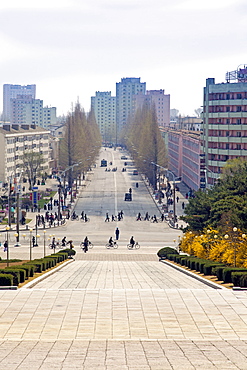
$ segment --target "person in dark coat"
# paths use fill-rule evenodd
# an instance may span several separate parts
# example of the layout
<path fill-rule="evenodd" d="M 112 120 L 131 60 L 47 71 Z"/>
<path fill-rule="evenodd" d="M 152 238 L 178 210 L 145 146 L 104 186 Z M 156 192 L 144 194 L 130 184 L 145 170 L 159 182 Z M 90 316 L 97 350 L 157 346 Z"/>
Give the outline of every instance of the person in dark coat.
<path fill-rule="evenodd" d="M 116 240 L 119 240 L 119 236 L 120 232 L 118 226 L 115 231 Z"/>

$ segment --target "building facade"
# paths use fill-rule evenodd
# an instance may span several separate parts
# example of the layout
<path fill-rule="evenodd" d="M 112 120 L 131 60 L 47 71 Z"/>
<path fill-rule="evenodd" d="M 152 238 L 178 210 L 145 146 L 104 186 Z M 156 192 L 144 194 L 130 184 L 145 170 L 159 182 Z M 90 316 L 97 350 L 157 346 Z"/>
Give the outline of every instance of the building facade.
<path fill-rule="evenodd" d="M 34 100 L 36 96 L 36 86 L 35 84 L 29 85 L 22 85 L 4 84 L 3 87 L 3 117 L 4 121 L 9 121 L 10 119 L 11 105 L 11 99 L 16 98 L 18 94 L 19 95 L 31 96 Z"/>
<path fill-rule="evenodd" d="M 116 144 L 116 97 L 112 97 L 110 92 L 101 92 L 97 91 L 95 96 L 91 98 L 91 110 L 93 110 L 95 115 L 96 121 L 99 127 L 102 138 L 104 144 Z"/>
<path fill-rule="evenodd" d="M 151 103 L 154 103 L 156 111 L 157 118 L 158 124 L 161 127 L 169 127 L 170 121 L 170 95 L 166 94 L 165 94 L 164 90 L 160 89 L 161 90 L 147 90 L 146 94 L 150 97 Z"/>
<path fill-rule="evenodd" d="M 202 152 L 205 158 L 205 182 L 210 188 L 215 183 L 227 161 L 239 157 L 247 157 L 247 68 L 235 71 L 236 79 L 231 83 L 229 78 L 226 83 L 215 84 L 214 78 L 210 78 L 206 80 L 206 86 L 204 89 L 203 114 L 203 128 L 201 136 L 202 148 Z M 245 78 L 240 78 L 240 72 Z"/>
<path fill-rule="evenodd" d="M 42 171 L 49 173 L 50 171 L 51 154 L 50 145 L 50 133 L 49 131 L 34 125 L 4 125 L 0 129 L 0 181 L 4 183 L 8 182 L 14 178 L 18 180 L 20 177 L 23 166 L 22 163 L 24 152 L 32 151 L 42 153 L 44 162 L 42 166 Z"/>
<path fill-rule="evenodd" d="M 142 83 L 139 78 L 122 78 L 120 83 L 116 83 L 116 115 L 117 135 L 121 132 L 122 128 L 127 124 L 128 120 L 133 114 L 133 96 L 139 94 L 145 95 L 146 91 L 146 83 Z"/>
<path fill-rule="evenodd" d="M 201 141 L 200 132 L 188 130 L 165 128 L 160 128 L 163 139 L 167 145 L 168 151 L 168 161 L 169 159 L 168 169 L 177 177 L 181 177 L 181 179 L 187 186 L 193 190 L 198 190 L 201 186 L 201 158 L 202 160 L 200 149 L 201 151 Z"/>

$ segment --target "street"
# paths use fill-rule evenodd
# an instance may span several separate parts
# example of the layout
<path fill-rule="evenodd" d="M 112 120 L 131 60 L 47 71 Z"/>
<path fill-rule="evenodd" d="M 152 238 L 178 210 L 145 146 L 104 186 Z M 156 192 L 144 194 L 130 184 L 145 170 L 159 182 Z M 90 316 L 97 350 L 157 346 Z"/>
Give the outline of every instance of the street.
<path fill-rule="evenodd" d="M 151 215 L 157 215 L 159 211 L 140 175 L 133 175 L 134 166 L 128 161 L 127 171 L 122 172 L 123 164 L 120 151 L 102 150 L 96 166 L 89 174 L 75 206 L 75 212 L 79 215 L 84 210 L 91 222 L 69 221 L 63 226 L 49 229 L 44 234 L 42 229 L 38 230 L 40 235 L 38 247 L 30 248 L 28 231 L 21 241 L 21 247 L 13 247 L 15 235 L 11 234 L 10 258 L 29 259 L 31 249 L 33 258 L 44 256 L 44 246 L 46 255 L 54 252 L 46 246 L 53 235 L 58 239 L 65 236 L 73 241 L 76 252 L 75 260 L 71 260 L 39 281 L 15 290 L 0 290 L 0 368 L 7 370 L 87 369 L 112 370 L 190 370 L 205 369 L 247 370 L 247 296 L 245 291 L 236 292 L 219 286 L 216 289 L 158 260 L 157 251 L 164 246 L 176 246 L 182 231 L 169 228 L 166 222 L 135 221 L 139 211 L 143 216 L 147 212 Z M 115 237 L 116 226 L 120 229 L 119 249 L 105 249 L 109 236 Z M 94 245 L 86 254 L 81 250 L 80 243 L 87 235 Z M 127 244 L 132 234 L 142 247 L 137 250 L 127 250 Z M 111 167 L 117 167 L 117 171 L 107 171 L 98 165 L 103 158 L 112 162 Z M 122 210 L 125 214 L 122 221 L 111 221 L 111 216 Z M 132 189 L 133 201 L 124 201 L 124 194 Z M 110 222 L 105 222 L 105 214 L 109 212 Z M 177 203 L 177 212 L 181 213 L 181 204 Z M 0 257 L 7 258 L 2 249 Z"/>

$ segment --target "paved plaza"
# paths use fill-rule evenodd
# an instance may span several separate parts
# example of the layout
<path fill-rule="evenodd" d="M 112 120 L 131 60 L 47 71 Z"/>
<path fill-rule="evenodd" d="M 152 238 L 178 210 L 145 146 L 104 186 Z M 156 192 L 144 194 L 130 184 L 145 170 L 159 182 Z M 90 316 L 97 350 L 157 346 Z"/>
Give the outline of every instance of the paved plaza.
<path fill-rule="evenodd" d="M 178 369 L 247 369 L 247 292 L 224 289 L 214 289 L 158 261 L 156 255 L 134 252 L 129 259 L 118 251 L 101 253 L 94 253 L 92 249 L 87 255 L 79 252 L 75 260 L 31 288 L 22 288 L 16 291 L 0 291 L 0 369 L 12 370 L 17 369 L 102 369 L 155 370 Z"/>
<path fill-rule="evenodd" d="M 126 171 L 107 172 L 97 165 L 80 194 L 75 207 L 77 214 L 84 210 L 92 221 L 86 224 L 68 220 L 65 226 L 40 231 L 39 246 L 31 249 L 29 244 L 31 233 L 21 234 L 21 247 L 14 248 L 14 234 L 10 234 L 10 257 L 28 260 L 31 252 L 33 258 L 39 258 L 52 252 L 46 245 L 53 235 L 61 240 L 65 235 L 74 241 L 76 252 L 75 261 L 68 262 L 61 268 L 53 270 L 49 276 L 44 275 L 43 280 L 36 281 L 17 290 L 0 290 L 0 370 L 67 370 L 71 369 L 92 370 L 209 370 L 213 369 L 232 370 L 247 370 L 247 291 L 231 291 L 218 285 L 217 289 L 172 267 L 158 260 L 157 251 L 164 246 L 176 247 L 178 238 L 182 234 L 181 230 L 172 229 L 165 223 L 136 222 L 135 217 L 137 213 L 158 214 L 159 210 L 148 187 L 138 177 L 132 176 L 133 168 L 130 164 Z M 119 249 L 107 250 L 104 245 L 113 234 L 117 225 L 120 230 Z M 120 152 L 108 149 L 103 151 L 104 157 L 121 170 Z M 125 218 L 120 222 L 104 222 L 106 213 L 114 214 L 123 209 Z M 86 234 L 94 245 L 85 255 L 79 246 Z M 127 244 L 131 235 L 142 244 L 140 250 L 127 250 Z M 122 195 L 132 186 L 133 202 L 125 202 Z M 176 207 L 178 213 L 182 211 L 181 203 L 186 200 L 183 193 L 179 193 L 179 201 Z M 139 188 L 135 187 L 135 181 L 139 181 Z M 0 249 L 0 256 L 4 258 L 4 252 Z"/>

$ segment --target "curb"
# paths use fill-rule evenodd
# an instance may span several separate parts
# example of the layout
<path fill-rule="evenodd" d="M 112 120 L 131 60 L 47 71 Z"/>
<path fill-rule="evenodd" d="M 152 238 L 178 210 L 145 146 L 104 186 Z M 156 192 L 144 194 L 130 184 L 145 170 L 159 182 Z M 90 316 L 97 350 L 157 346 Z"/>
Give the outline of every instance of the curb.
<path fill-rule="evenodd" d="M 213 288 L 213 289 L 226 290 L 230 290 L 225 287 L 221 286 L 216 283 L 210 281 L 187 270 L 185 270 L 182 268 L 169 262 L 164 260 L 160 260 L 160 262 L 161 262 L 168 265 L 168 266 L 172 267 L 177 270 L 199 281 Z"/>
<path fill-rule="evenodd" d="M 46 273 L 40 276 L 26 284 L 18 290 L 23 290 L 32 288 L 34 286 L 48 277 L 52 275 L 61 269 L 65 266 L 66 266 L 72 262 L 76 261 L 74 259 L 70 259 L 72 260 L 67 261 L 61 265 Z"/>

